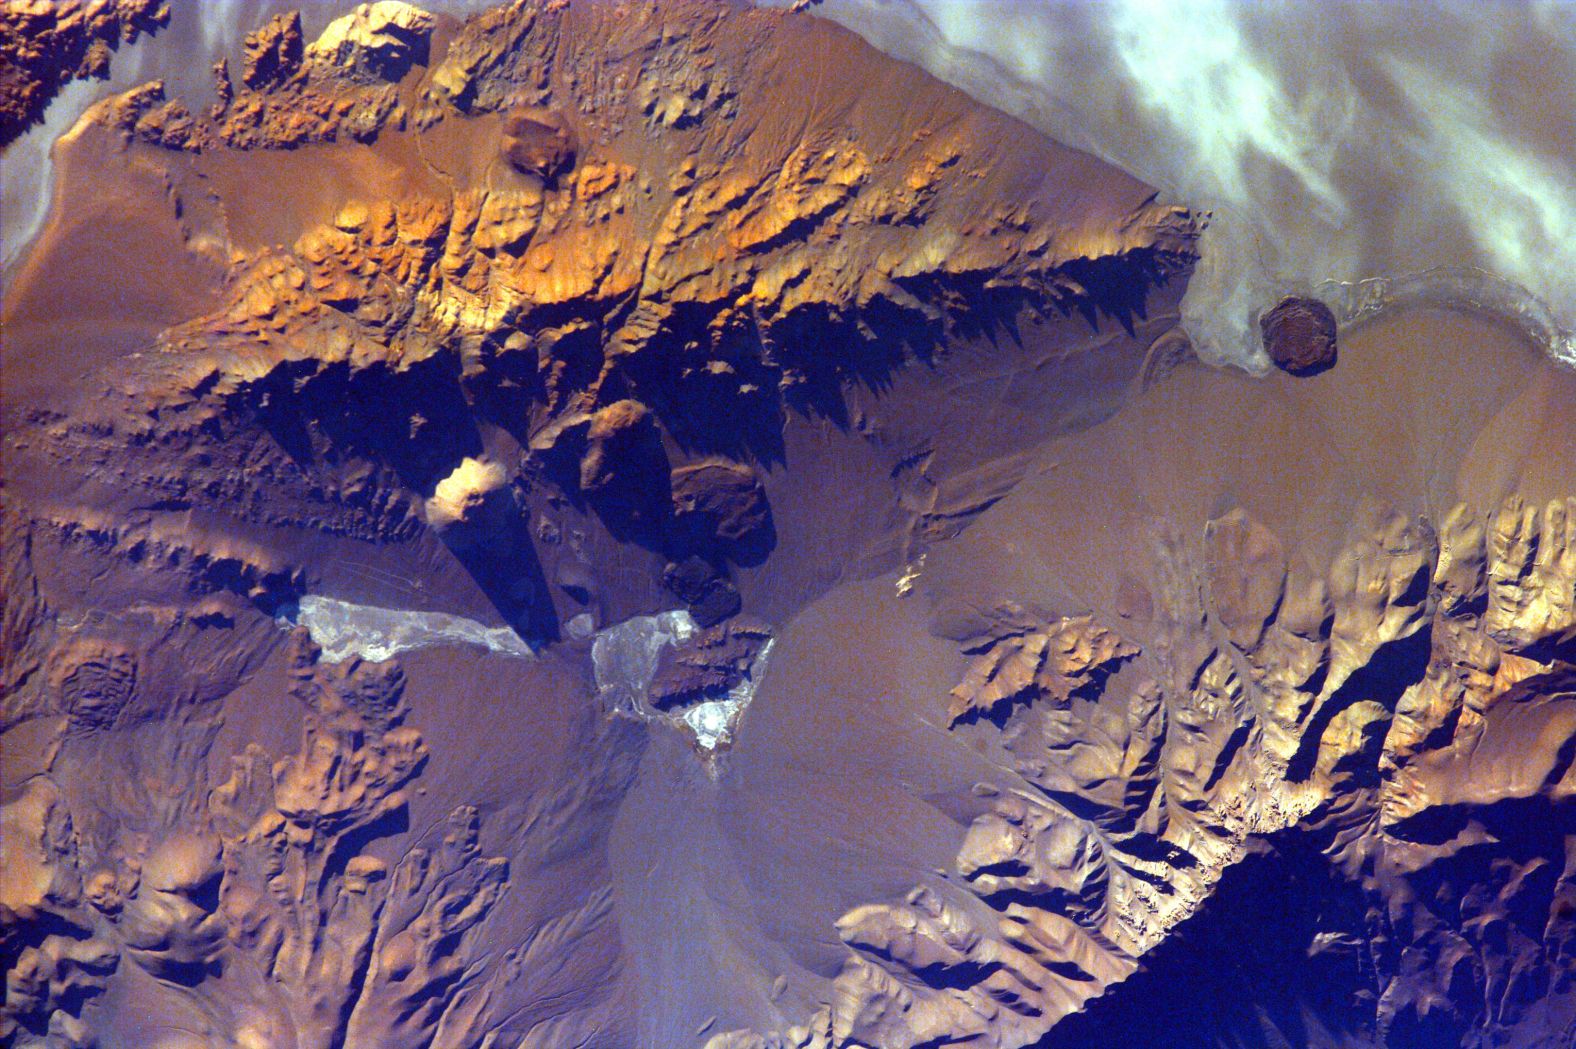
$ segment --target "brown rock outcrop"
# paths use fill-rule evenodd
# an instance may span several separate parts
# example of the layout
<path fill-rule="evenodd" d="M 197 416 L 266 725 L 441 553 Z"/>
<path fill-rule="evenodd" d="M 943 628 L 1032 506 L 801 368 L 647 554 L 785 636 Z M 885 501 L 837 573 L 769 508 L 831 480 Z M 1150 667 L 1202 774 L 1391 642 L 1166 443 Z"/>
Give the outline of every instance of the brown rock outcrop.
<path fill-rule="evenodd" d="M 764 646 L 773 640 L 770 629 L 760 624 L 734 621 L 702 628 L 682 642 L 663 649 L 649 688 L 650 701 L 658 710 L 666 711 L 691 705 L 706 699 L 722 697 L 746 678 Z"/>
<path fill-rule="evenodd" d="M 247 89 L 265 89 L 282 84 L 300 69 L 304 52 L 304 44 L 299 10 L 274 16 L 268 23 L 247 35 L 243 41 L 243 61 L 241 83 Z"/>
<path fill-rule="evenodd" d="M 116 129 L 143 141 L 169 149 L 199 152 L 209 141 L 207 129 L 200 125 L 182 102 L 166 98 L 164 82 L 152 81 L 129 91 L 104 100 L 88 111 L 87 118 Z"/>
<path fill-rule="evenodd" d="M 166 0 L 61 0 L 6 0 L 0 7 L 0 149 L 7 145 L 38 120 L 63 85 L 77 78 L 107 78 L 112 54 L 121 44 L 134 42 L 142 33 L 154 33 L 169 24 L 170 10 Z"/>
<path fill-rule="evenodd" d="M 434 16 L 414 5 L 397 0 L 377 0 L 360 4 L 350 13 L 333 20 L 305 52 L 305 59 L 319 69 L 343 70 L 347 76 L 393 82 L 399 81 L 413 65 L 424 65 L 428 62 L 430 36 L 435 24 Z"/>
<path fill-rule="evenodd" d="M 664 482 L 668 472 L 668 460 L 655 419 L 645 405 L 629 398 L 604 406 L 591 416 L 578 475 L 579 490 L 589 497 L 615 529 L 643 535 L 659 522 L 668 509 Z"/>
<path fill-rule="evenodd" d="M 1063 702 L 1082 692 L 1098 694 L 1105 678 L 1139 650 L 1132 644 L 1088 617 L 1076 617 L 1033 628 L 1009 626 L 967 650 L 978 654 L 961 682 L 952 690 L 948 716 L 954 723 L 966 717 L 994 715 L 1005 705 L 1042 698 Z"/>
<path fill-rule="evenodd" d="M 671 562 L 665 566 L 662 577 L 662 585 L 683 603 L 701 627 L 710 627 L 734 615 L 741 609 L 741 599 L 737 588 L 729 578 L 699 555 L 692 555 L 678 562 Z"/>
<path fill-rule="evenodd" d="M 675 469 L 671 479 L 673 510 L 677 525 L 682 529 L 696 533 L 712 544 L 736 545 L 745 543 L 761 535 L 770 525 L 770 510 L 762 484 L 753 470 L 742 464 L 713 459 L 684 465 Z"/>
<path fill-rule="evenodd" d="M 653 454 L 659 454 L 655 423 L 648 409 L 639 402 L 627 399 L 615 402 L 601 409 L 592 416 L 586 438 L 587 447 L 580 466 L 579 482 L 582 490 L 592 494 L 607 492 L 620 486 L 635 487 L 646 483 L 649 477 L 642 468 Z"/>
<path fill-rule="evenodd" d="M 1260 317 L 1260 326 L 1264 348 L 1276 366 L 1292 374 L 1301 376 L 1315 374 L 1335 365 L 1337 355 L 1337 324 L 1333 312 L 1324 303 L 1312 298 L 1287 297 Z"/>
<path fill-rule="evenodd" d="M 399 99 L 397 85 L 416 67 L 427 63 L 435 19 L 429 12 L 397 0 L 360 4 L 354 11 L 331 22 L 315 42 L 304 43 L 299 12 L 279 15 L 245 38 L 240 89 L 235 87 L 223 62 L 215 69 L 219 100 L 212 113 L 212 136 L 235 148 L 291 148 L 311 142 L 331 142 L 346 138 L 370 142 L 386 127 L 402 128 L 407 114 Z"/>

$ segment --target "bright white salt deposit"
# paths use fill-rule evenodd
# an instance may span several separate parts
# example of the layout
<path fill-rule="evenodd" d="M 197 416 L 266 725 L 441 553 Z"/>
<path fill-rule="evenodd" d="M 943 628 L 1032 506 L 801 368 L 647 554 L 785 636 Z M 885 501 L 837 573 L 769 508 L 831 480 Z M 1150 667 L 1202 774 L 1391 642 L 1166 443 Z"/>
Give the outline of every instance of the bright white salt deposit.
<path fill-rule="evenodd" d="M 682 713 L 682 719 L 694 732 L 698 743 L 705 751 L 715 749 L 719 744 L 729 739 L 734 719 L 741 712 L 743 703 L 729 699 L 703 702 Z"/>
<path fill-rule="evenodd" d="M 672 715 L 658 714 L 650 705 L 649 692 L 663 649 L 687 641 L 699 628 L 687 611 L 679 610 L 648 616 L 634 617 L 598 633 L 592 647 L 592 661 L 599 693 L 607 709 L 628 714 L 647 720 L 661 720 L 684 725 L 693 733 L 697 745 L 707 753 L 730 741 L 756 690 L 773 643 L 769 640 L 761 648 L 745 677 L 724 694 L 712 696 Z"/>
<path fill-rule="evenodd" d="M 280 617 L 285 624 L 303 626 L 322 651 L 323 661 L 340 662 L 355 657 L 379 663 L 403 651 L 444 644 L 475 644 L 504 655 L 530 658 L 535 652 L 509 627 L 489 627 L 476 621 L 446 613 L 383 608 L 352 603 L 316 595 L 303 596 L 293 614 Z"/>
<path fill-rule="evenodd" d="M 599 692 L 609 710 L 641 714 L 663 649 L 689 638 L 698 627 L 687 611 L 679 610 L 631 618 L 599 632 L 593 642 L 591 652 L 594 672 Z"/>

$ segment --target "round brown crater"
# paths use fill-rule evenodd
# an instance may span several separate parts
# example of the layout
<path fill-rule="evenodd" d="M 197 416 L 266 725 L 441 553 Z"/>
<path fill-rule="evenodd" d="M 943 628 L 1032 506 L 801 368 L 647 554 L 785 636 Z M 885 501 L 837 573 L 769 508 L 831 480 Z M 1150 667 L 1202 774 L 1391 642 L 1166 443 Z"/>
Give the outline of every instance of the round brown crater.
<path fill-rule="evenodd" d="M 1316 299 L 1299 297 L 1287 297 L 1261 316 L 1260 325 L 1264 348 L 1276 366 L 1294 375 L 1312 375 L 1332 367 L 1337 358 L 1337 324 L 1335 316 L 1328 306 Z"/>
<path fill-rule="evenodd" d="M 561 115 L 551 110 L 539 107 L 519 107 L 508 111 L 503 120 L 502 152 L 511 165 L 519 172 L 536 176 L 552 184 L 573 168 L 577 156 L 578 144 L 573 130 Z"/>

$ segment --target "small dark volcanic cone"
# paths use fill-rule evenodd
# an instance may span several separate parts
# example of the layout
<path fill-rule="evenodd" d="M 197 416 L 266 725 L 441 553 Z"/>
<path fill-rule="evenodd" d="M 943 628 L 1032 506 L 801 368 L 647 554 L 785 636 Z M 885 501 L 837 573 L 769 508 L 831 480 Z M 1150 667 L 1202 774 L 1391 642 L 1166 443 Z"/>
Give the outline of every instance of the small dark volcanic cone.
<path fill-rule="evenodd" d="M 1264 347 L 1276 366 L 1293 375 L 1306 376 L 1325 371 L 1337 362 L 1337 322 L 1332 312 L 1324 303 L 1312 298 L 1287 297 L 1260 317 L 1260 324 Z"/>

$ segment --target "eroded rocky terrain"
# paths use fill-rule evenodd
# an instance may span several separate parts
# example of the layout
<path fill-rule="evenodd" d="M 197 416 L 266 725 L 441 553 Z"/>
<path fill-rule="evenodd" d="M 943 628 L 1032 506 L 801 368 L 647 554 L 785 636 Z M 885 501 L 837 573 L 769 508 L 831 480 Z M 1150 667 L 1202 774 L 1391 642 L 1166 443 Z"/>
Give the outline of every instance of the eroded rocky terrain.
<path fill-rule="evenodd" d="M 106 78 L 113 53 L 123 43 L 134 42 L 142 34 L 156 32 L 170 21 L 169 5 L 161 0 L 67 0 L 62 3 L 17 1 L 0 6 L 0 147 L 6 146 L 38 119 L 62 85 L 76 78 Z"/>
<path fill-rule="evenodd" d="M 98 103 L 62 142 L 52 219 L 5 292 L 3 742 L 5 1038 L 21 1046 L 458 1046 L 1569 1046 L 1576 1038 L 1576 381 L 1496 322 L 1431 308 L 1389 313 L 1339 333 L 1311 299 L 1265 316 L 1265 340 L 1286 372 L 1258 380 L 1197 365 L 1176 315 L 1202 221 L 1134 180 L 883 56 L 811 13 L 707 4 L 517 2 L 459 20 L 402 3 L 361 4 L 309 40 L 297 15 L 273 17 L 215 70 L 216 103 L 196 107 L 154 83 Z"/>

